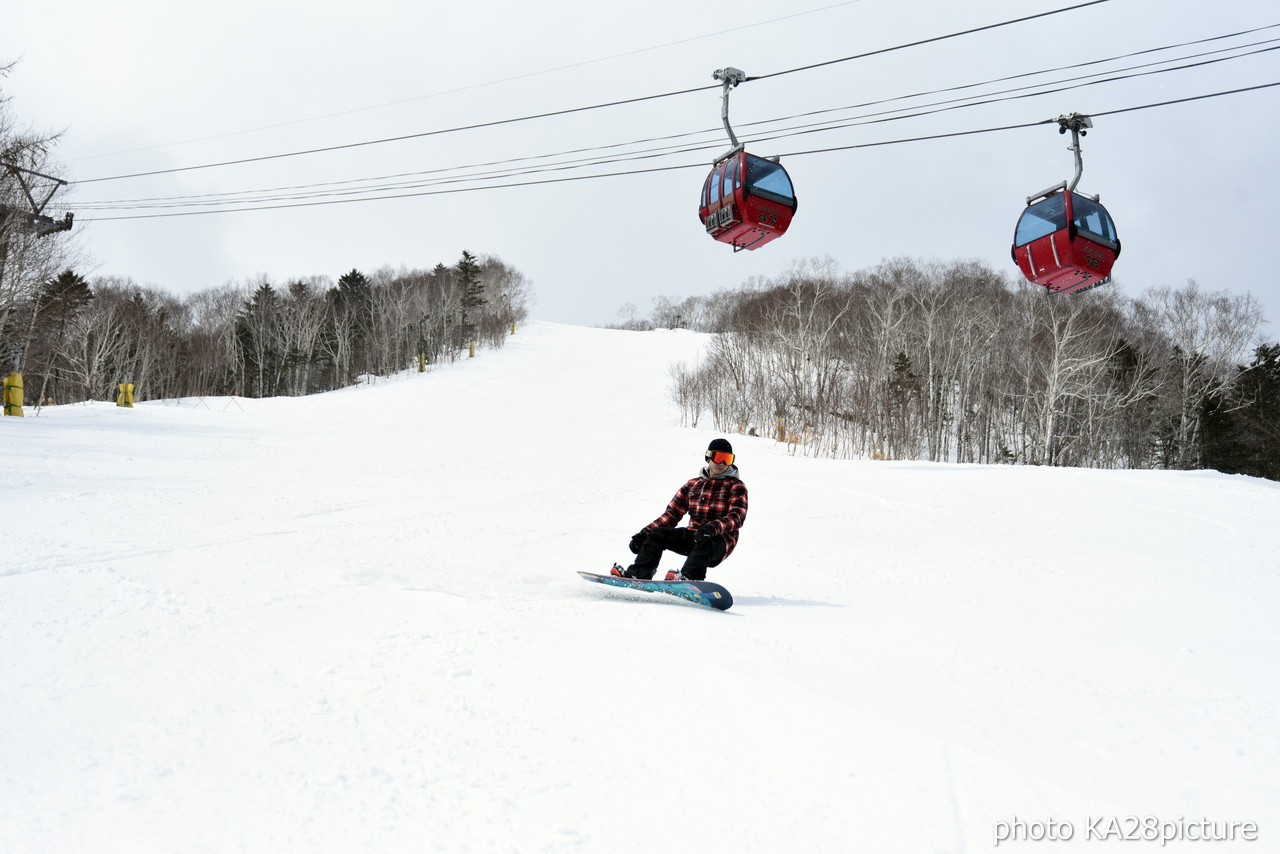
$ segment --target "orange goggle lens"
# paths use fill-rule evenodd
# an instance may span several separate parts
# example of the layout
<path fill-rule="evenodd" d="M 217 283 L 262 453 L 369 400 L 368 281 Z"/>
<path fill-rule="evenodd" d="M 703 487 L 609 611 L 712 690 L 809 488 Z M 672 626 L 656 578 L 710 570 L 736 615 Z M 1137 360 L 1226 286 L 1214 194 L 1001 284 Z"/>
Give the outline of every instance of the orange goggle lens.
<path fill-rule="evenodd" d="M 709 451 L 704 454 L 707 461 L 725 465 L 732 465 L 736 456 L 732 453 L 720 451 Z"/>

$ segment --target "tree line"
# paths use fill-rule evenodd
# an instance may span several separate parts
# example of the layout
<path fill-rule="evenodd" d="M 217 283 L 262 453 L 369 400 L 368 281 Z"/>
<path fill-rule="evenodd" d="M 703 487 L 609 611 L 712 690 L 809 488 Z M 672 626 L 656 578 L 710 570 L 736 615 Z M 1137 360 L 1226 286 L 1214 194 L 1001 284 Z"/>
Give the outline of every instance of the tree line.
<path fill-rule="evenodd" d="M 117 277 L 86 278 L 68 269 L 0 306 L 0 344 L 18 349 L 29 406 L 94 399 L 114 399 L 119 383 L 133 382 L 136 401 L 202 395 L 276 396 L 309 394 L 348 386 L 364 375 L 386 376 L 414 364 L 452 360 L 477 345 L 501 347 L 513 324 L 526 319 L 533 292 L 525 275 L 492 255 L 477 258 L 465 250 L 456 265 L 428 270 L 384 268 L 367 275 L 354 268 L 334 281 L 324 276 L 299 277 L 278 285 L 263 277 L 244 285 L 231 284 L 179 297 Z"/>
<path fill-rule="evenodd" d="M 1066 298 L 974 262 L 928 263 L 899 258 L 865 271 L 842 275 L 831 261 L 806 261 L 779 278 L 750 280 L 742 288 L 699 298 L 657 300 L 651 320 L 641 320 L 632 305 L 624 306 L 622 327 L 681 326 L 715 333 L 699 364 L 675 366 L 672 392 L 687 424 L 709 417 L 717 429 L 770 436 L 804 454 L 843 457 L 1120 468 L 1209 468 L 1280 479 L 1280 345 L 1261 342 L 1262 311 L 1253 296 L 1205 292 L 1193 281 L 1180 288 L 1156 288 L 1132 299 L 1106 287 Z"/>
<path fill-rule="evenodd" d="M 525 275 L 494 256 L 476 257 L 466 251 L 454 266 L 439 264 L 429 270 L 386 268 L 367 274 L 354 269 L 333 281 L 325 275 L 296 278 L 277 284 L 264 277 L 244 285 L 228 284 L 181 298 L 119 276 L 89 279 L 75 271 L 88 265 L 67 233 L 72 218 L 55 219 L 62 168 L 51 155 L 59 137 L 21 125 L 9 108 L 10 98 L 0 89 L 0 358 L 3 374 L 22 373 L 26 406 L 115 398 L 120 383 L 133 383 L 135 400 L 214 394 L 299 395 L 344 387 L 363 375 L 387 375 L 414 363 L 453 359 L 477 346 L 501 346 L 511 325 L 525 319 L 533 294 Z M 0 82 L 14 66 L 0 64 Z"/>

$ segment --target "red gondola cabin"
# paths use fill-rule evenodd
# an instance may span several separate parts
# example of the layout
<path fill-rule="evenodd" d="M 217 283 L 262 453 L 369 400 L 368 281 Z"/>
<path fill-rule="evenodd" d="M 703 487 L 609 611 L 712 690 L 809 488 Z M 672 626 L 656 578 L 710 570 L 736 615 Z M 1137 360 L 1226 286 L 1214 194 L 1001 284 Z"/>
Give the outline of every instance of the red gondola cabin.
<path fill-rule="evenodd" d="M 754 250 L 783 235 L 791 222 L 797 203 L 792 183 L 785 169 L 777 162 L 753 155 L 738 149 L 715 164 L 703 187 L 699 215 L 708 233 L 719 241 L 732 245 L 735 251 L 746 249 Z"/>
<path fill-rule="evenodd" d="M 1026 279 L 1059 293 L 1073 293 L 1101 284 L 1107 280 L 1121 249 L 1114 222 L 1104 207 L 1095 200 L 1068 190 L 1061 185 L 1041 200 L 1028 206 L 1017 222 L 1012 255 Z"/>

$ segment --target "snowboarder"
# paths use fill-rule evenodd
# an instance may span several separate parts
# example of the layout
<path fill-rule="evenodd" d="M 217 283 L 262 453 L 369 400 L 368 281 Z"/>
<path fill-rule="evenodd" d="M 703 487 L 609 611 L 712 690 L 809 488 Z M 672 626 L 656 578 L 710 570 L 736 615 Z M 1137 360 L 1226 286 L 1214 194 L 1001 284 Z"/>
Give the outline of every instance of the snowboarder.
<path fill-rule="evenodd" d="M 635 562 L 624 570 L 615 565 L 612 574 L 630 578 L 653 579 L 663 552 L 668 549 L 686 557 L 682 570 L 667 572 L 666 580 L 705 580 L 707 568 L 719 565 L 735 548 L 748 508 L 747 488 L 740 478 L 731 444 L 723 437 L 712 441 L 704 455 L 706 463 L 699 475 L 681 486 L 669 503 L 664 513 L 632 537 L 629 546 L 636 557 Z M 675 527 L 685 515 L 689 515 L 689 526 Z"/>

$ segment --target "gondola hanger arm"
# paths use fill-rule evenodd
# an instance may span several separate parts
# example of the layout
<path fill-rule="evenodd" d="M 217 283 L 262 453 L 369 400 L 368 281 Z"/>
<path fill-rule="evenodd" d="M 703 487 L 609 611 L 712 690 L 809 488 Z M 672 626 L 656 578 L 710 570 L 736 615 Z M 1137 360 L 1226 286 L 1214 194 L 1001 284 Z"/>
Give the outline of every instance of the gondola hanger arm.
<path fill-rule="evenodd" d="M 1067 187 L 1068 191 L 1074 192 L 1081 178 L 1083 169 L 1080 137 L 1086 135 L 1088 129 L 1093 127 L 1091 119 L 1088 115 L 1077 113 L 1058 116 L 1059 133 L 1065 133 L 1070 130 L 1072 137 L 1072 145 L 1067 149 L 1073 152 L 1075 165 L 1075 172 L 1073 178 Z"/>
<path fill-rule="evenodd" d="M 733 67 L 724 67 L 713 72 L 713 79 L 722 81 L 722 122 L 731 143 L 731 151 L 717 160 L 717 162 L 742 147 L 731 126 L 728 115 L 729 99 L 730 90 L 747 79 L 746 72 Z"/>

